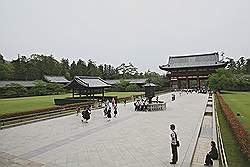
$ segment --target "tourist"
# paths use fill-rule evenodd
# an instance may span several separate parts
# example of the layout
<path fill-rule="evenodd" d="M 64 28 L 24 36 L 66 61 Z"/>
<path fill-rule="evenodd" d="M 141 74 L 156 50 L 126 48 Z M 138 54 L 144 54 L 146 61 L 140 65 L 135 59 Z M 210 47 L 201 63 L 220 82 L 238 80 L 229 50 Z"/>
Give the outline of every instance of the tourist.
<path fill-rule="evenodd" d="M 80 107 L 79 105 L 76 109 L 76 116 L 78 116 L 80 112 Z"/>
<path fill-rule="evenodd" d="M 157 95 L 156 100 L 157 104 L 159 101 L 159 97 Z"/>
<path fill-rule="evenodd" d="M 108 109 L 109 101 L 108 100 L 103 104 L 105 105 L 104 108 L 104 117 L 106 117 Z"/>
<path fill-rule="evenodd" d="M 148 107 L 147 108 L 148 104 L 149 104 L 147 98 L 144 103 L 144 111 L 147 111 Z"/>
<path fill-rule="evenodd" d="M 114 116 L 116 119 L 117 112 L 118 114 L 117 109 L 117 102 L 114 107 Z"/>
<path fill-rule="evenodd" d="M 124 106 L 125 106 L 127 102 L 126 103 L 126 99 L 124 99 Z"/>
<path fill-rule="evenodd" d="M 175 94 L 172 94 L 172 101 L 176 100 L 175 99 Z"/>
<path fill-rule="evenodd" d="M 173 130 L 175 130 L 175 126 L 176 125 L 172 124 L 171 123 L 170 128 L 172 131 L 170 135 L 171 139 L 171 143 L 172 155 L 172 162 L 171 160 L 170 164 L 176 164 L 176 163 L 178 160 L 178 156 L 177 147 L 178 147 L 180 146 L 179 141 L 178 141 L 176 132 Z"/>
<path fill-rule="evenodd" d="M 107 119 L 108 122 L 111 121 L 111 107 L 112 105 L 109 101 L 108 106 L 107 115 L 108 121 Z"/>
<path fill-rule="evenodd" d="M 204 165 L 208 166 L 209 165 L 213 165 L 213 163 L 212 159 L 215 160 L 219 159 L 218 158 L 218 153 L 215 142 L 213 141 L 211 141 L 211 149 L 209 153 L 207 153 L 205 160 L 205 164 Z"/>
<path fill-rule="evenodd" d="M 143 111 L 143 100 L 142 98 L 139 102 L 139 111 Z"/>
<path fill-rule="evenodd" d="M 91 110 L 91 106 L 90 106 L 86 107 L 86 108 L 87 109 L 83 110 L 82 114 L 83 120 L 84 118 L 85 119 L 85 123 L 88 123 L 88 121 L 90 118 Z M 84 120 L 81 121 L 83 122 Z"/>
<path fill-rule="evenodd" d="M 138 111 L 139 109 L 139 100 L 138 100 L 134 103 L 135 109 L 135 111 Z"/>
<path fill-rule="evenodd" d="M 112 98 L 112 102 L 111 100 L 112 104 L 112 108 L 114 109 L 115 103 L 116 103 L 115 98 Z"/>

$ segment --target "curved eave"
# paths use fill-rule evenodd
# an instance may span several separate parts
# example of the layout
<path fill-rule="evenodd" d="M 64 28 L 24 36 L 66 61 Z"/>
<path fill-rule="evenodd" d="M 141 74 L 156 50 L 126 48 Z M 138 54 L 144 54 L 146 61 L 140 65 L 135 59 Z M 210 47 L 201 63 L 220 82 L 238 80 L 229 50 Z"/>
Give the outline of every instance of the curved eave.
<path fill-rule="evenodd" d="M 72 88 L 81 89 L 101 89 L 111 87 L 111 85 L 99 86 L 94 87 L 90 87 L 89 84 L 86 83 L 76 79 L 73 80 L 69 83 L 64 86 L 64 88 L 69 89 L 74 89 Z"/>
<path fill-rule="evenodd" d="M 214 65 L 206 66 L 197 66 L 183 67 L 171 67 L 159 66 L 160 69 L 165 71 L 169 71 L 177 69 L 188 69 L 193 68 L 191 69 L 196 68 L 203 68 L 216 67 L 221 68 L 222 67 L 226 67 L 227 64 L 225 63 L 223 64 Z"/>

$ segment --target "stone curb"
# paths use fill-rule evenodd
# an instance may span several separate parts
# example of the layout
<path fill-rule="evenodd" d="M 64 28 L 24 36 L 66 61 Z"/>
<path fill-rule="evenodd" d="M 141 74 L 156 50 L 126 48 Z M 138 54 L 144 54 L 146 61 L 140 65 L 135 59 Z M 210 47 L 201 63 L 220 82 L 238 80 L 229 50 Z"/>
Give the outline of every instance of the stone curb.
<path fill-rule="evenodd" d="M 193 155 L 195 151 L 196 146 L 198 141 L 199 133 L 200 135 L 201 128 L 203 121 L 204 115 L 206 110 L 208 99 L 209 96 L 208 95 L 204 105 L 204 109 L 202 110 L 204 110 L 199 117 L 200 117 L 200 121 L 198 122 L 196 127 L 194 136 L 193 136 L 188 149 L 185 154 L 185 156 L 183 160 L 180 165 L 181 166 L 191 166 L 191 162 L 192 162 Z"/>

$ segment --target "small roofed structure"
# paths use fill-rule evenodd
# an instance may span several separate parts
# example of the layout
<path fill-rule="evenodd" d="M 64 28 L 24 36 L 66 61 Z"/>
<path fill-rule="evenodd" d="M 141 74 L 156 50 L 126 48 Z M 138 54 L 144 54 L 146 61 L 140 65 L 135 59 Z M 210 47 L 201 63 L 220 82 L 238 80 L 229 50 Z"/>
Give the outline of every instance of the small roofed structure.
<path fill-rule="evenodd" d="M 161 70 L 167 71 L 167 76 L 169 76 L 171 85 L 169 85 L 173 88 L 179 88 L 177 89 L 187 88 L 187 89 L 191 88 L 190 81 L 195 81 L 196 83 L 196 87 L 200 89 L 202 85 L 200 81 L 203 81 L 203 83 L 207 80 L 209 75 L 213 73 L 216 69 L 220 68 L 224 68 L 226 65 L 226 63 L 220 60 L 219 61 L 219 56 L 218 52 L 213 52 L 215 53 L 198 54 L 179 56 L 170 56 L 169 59 L 168 64 L 159 66 Z"/>
<path fill-rule="evenodd" d="M 85 76 L 75 76 L 73 80 L 64 86 L 64 88 L 68 89 L 72 89 L 73 97 L 74 98 L 75 93 L 77 90 L 81 98 L 81 95 L 87 95 L 85 96 L 92 95 L 93 95 L 97 93 L 102 93 L 103 99 L 104 97 L 104 89 L 112 86 L 108 84 L 105 81 L 99 77 Z"/>
<path fill-rule="evenodd" d="M 55 83 L 62 84 L 66 84 L 70 82 L 71 81 L 67 80 L 64 76 L 50 76 L 44 75 L 44 79 L 46 82 Z"/>

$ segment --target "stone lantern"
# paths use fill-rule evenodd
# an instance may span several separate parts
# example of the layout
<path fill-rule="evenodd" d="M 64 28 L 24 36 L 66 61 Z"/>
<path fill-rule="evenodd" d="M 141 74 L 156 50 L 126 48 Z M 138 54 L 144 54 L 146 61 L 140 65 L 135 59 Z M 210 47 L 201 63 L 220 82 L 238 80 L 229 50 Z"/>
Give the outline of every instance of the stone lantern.
<path fill-rule="evenodd" d="M 144 85 L 145 89 L 145 98 L 146 96 L 149 100 L 150 105 L 152 102 L 152 98 L 155 97 L 155 89 L 156 85 L 152 83 L 148 83 Z"/>

